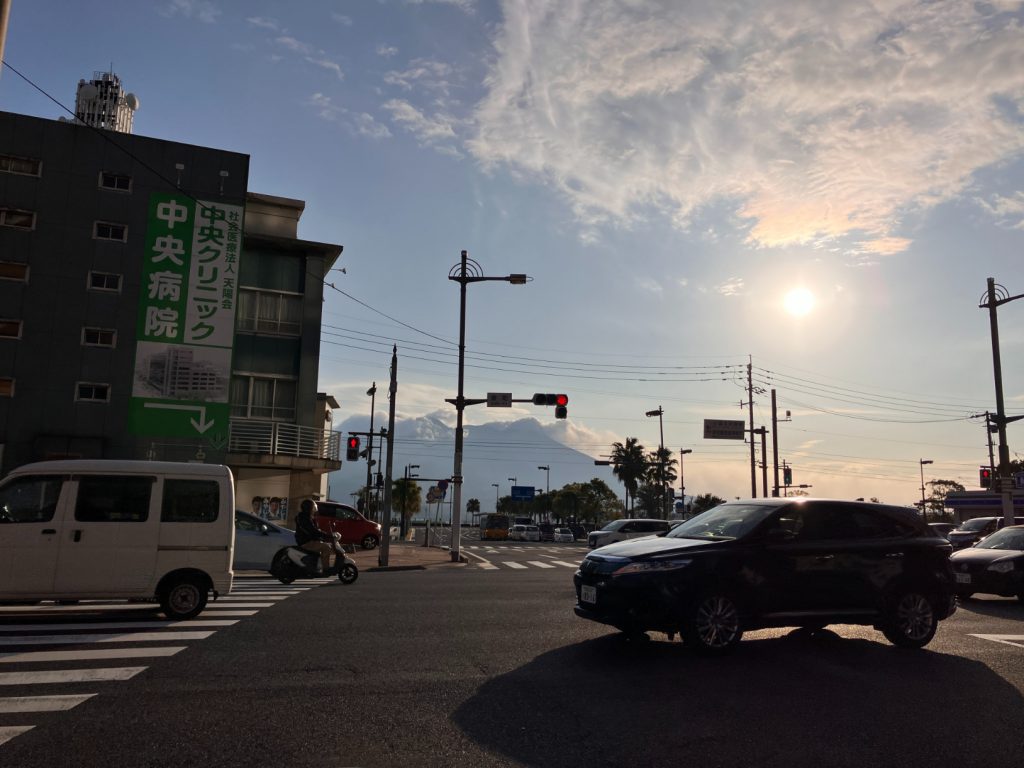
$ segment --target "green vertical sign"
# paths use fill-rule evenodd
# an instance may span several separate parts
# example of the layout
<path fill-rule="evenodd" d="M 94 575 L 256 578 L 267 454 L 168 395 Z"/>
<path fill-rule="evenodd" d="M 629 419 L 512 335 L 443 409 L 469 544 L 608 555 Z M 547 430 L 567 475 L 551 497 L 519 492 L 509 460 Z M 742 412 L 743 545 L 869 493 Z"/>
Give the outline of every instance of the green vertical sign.
<path fill-rule="evenodd" d="M 241 251 L 243 207 L 200 201 L 176 194 L 155 194 L 151 196 L 143 259 L 133 385 L 129 416 L 129 431 L 134 435 L 156 437 L 201 437 L 218 441 L 227 439 L 230 406 L 228 402 L 237 292 L 237 269 Z"/>

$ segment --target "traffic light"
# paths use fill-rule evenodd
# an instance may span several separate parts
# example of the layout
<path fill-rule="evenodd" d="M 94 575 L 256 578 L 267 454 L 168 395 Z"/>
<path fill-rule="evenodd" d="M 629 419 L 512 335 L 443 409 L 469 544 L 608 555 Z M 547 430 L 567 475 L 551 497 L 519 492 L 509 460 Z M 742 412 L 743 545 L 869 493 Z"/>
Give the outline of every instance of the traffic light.
<path fill-rule="evenodd" d="M 792 468 L 787 466 L 783 468 L 783 485 L 788 486 L 792 485 Z"/>
<path fill-rule="evenodd" d="M 360 441 L 359 437 L 350 435 L 347 439 L 347 448 L 346 457 L 348 461 L 358 461 L 360 448 Z"/>
<path fill-rule="evenodd" d="M 568 396 L 565 394 L 537 393 L 533 395 L 532 401 L 534 405 L 556 406 L 555 415 L 556 419 L 565 419 L 567 415 Z"/>
<path fill-rule="evenodd" d="M 979 467 L 979 485 L 983 488 L 990 488 L 992 484 L 992 473 L 990 467 Z"/>

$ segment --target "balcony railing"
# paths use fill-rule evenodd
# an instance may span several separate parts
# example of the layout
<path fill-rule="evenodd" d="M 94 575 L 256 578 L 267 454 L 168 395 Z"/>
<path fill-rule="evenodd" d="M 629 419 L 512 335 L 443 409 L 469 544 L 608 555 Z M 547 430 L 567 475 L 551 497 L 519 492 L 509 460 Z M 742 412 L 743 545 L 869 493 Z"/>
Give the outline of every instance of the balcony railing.
<path fill-rule="evenodd" d="M 338 461 L 340 457 L 341 434 L 336 432 L 281 422 L 240 419 L 232 419 L 230 424 L 229 453 L 242 453 L 280 455 Z"/>

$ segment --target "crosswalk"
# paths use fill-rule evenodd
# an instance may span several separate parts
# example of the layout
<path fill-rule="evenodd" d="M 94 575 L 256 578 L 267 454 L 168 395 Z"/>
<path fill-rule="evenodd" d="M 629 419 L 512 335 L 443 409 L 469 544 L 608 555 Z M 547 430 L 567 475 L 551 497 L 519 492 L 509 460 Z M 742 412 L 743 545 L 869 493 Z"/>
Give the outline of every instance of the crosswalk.
<path fill-rule="evenodd" d="M 211 602 L 196 619 L 177 621 L 155 619 L 155 605 L 105 601 L 83 601 L 77 605 L 40 604 L 35 606 L 0 606 L 0 746 L 37 726 L 40 718 L 55 712 L 68 711 L 101 694 L 107 684 L 130 679 L 145 671 L 152 661 L 173 656 L 187 649 L 189 643 L 199 642 L 283 600 L 333 580 L 329 578 L 302 580 L 286 586 L 269 577 L 236 578 L 231 593 Z"/>
<path fill-rule="evenodd" d="M 469 555 L 471 568 L 488 571 L 507 570 L 518 571 L 534 569 L 578 568 L 583 555 L 578 549 L 564 547 L 524 546 L 503 546 L 471 545 L 463 548 L 465 554 Z M 570 559 L 579 556 L 579 561 Z"/>

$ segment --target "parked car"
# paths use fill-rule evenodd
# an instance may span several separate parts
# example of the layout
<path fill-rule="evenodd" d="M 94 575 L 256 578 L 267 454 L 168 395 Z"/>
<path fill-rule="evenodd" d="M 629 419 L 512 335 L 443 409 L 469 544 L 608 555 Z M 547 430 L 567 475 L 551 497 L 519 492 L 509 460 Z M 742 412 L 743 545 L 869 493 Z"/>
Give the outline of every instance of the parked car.
<path fill-rule="evenodd" d="M 968 598 L 977 592 L 1011 597 L 1015 596 L 1024 603 L 1024 526 L 1009 526 L 993 533 L 970 548 L 965 548 L 953 553 L 950 558 L 955 580 L 955 589 L 958 596 Z"/>
<path fill-rule="evenodd" d="M 591 532 L 588 536 L 588 547 L 592 549 L 628 539 L 652 535 L 668 531 L 670 527 L 669 521 L 656 519 L 619 519 L 609 523 L 599 530 Z"/>
<path fill-rule="evenodd" d="M 538 542 L 541 541 L 541 533 L 539 527 L 536 525 L 524 525 L 523 540 L 526 541 L 534 541 Z"/>
<path fill-rule="evenodd" d="M 269 571 L 272 558 L 283 547 L 295 544 L 294 531 L 269 522 L 242 510 L 235 510 L 235 545 L 233 561 L 233 570 L 254 570 Z"/>
<path fill-rule="evenodd" d="M 575 523 L 569 523 L 567 526 L 572 533 L 575 540 L 586 540 L 588 536 L 588 530 L 583 525 Z"/>
<path fill-rule="evenodd" d="M 562 527 L 554 529 L 553 541 L 557 543 L 572 543 L 575 539 L 572 532 L 569 528 Z"/>
<path fill-rule="evenodd" d="M 554 537 L 555 527 L 550 523 L 539 523 L 537 527 L 538 527 L 540 534 L 540 541 L 553 541 Z"/>
<path fill-rule="evenodd" d="M 949 543 L 934 535 L 912 510 L 888 505 L 820 499 L 760 499 L 724 503 L 680 525 L 665 535 L 615 543 L 589 553 L 574 576 L 578 616 L 617 627 L 627 633 L 659 631 L 673 635 L 679 631 L 688 643 L 705 652 L 724 652 L 738 644 L 745 630 L 789 626 L 819 628 L 832 623 L 872 625 L 881 630 L 892 643 L 906 647 L 924 647 L 933 637 L 939 621 L 954 613 L 955 603 Z"/>
<path fill-rule="evenodd" d="M 941 522 L 935 522 L 927 524 L 933 531 L 947 540 L 949 539 L 949 533 L 956 528 L 956 524 Z"/>
<path fill-rule="evenodd" d="M 381 536 L 381 525 L 367 519 L 354 508 L 348 505 L 332 501 L 318 501 L 317 525 L 324 532 L 338 532 L 341 536 L 341 545 L 358 545 L 367 550 L 372 550 L 380 544 Z"/>
<path fill-rule="evenodd" d="M 956 528 L 949 533 L 948 539 L 954 550 L 970 547 L 978 541 L 1003 527 L 1004 523 L 1004 517 L 988 516 L 972 518 L 964 521 Z M 1024 517 L 1016 517 L 1014 524 L 1019 525 L 1024 523 Z"/>
<path fill-rule="evenodd" d="M 509 530 L 509 534 L 508 539 L 515 541 L 524 541 L 527 527 L 525 524 L 514 524 Z"/>

